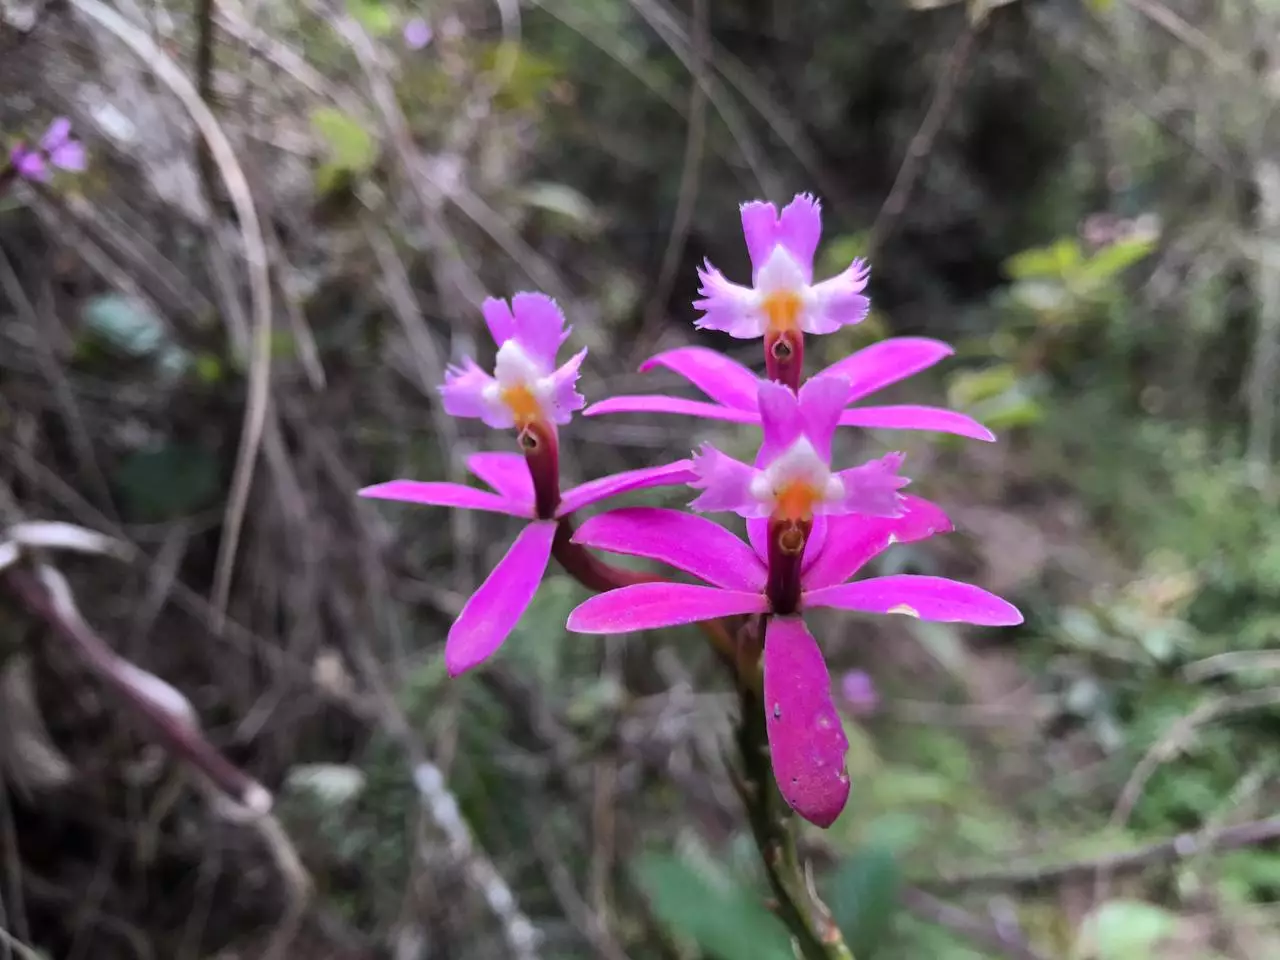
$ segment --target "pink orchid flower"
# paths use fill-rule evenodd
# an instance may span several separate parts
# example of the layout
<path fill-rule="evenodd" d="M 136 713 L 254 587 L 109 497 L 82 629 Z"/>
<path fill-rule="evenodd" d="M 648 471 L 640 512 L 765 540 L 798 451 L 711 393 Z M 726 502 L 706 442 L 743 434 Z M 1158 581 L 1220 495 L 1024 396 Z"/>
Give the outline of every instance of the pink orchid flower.
<path fill-rule="evenodd" d="M 11 150 L 11 161 L 19 175 L 30 180 L 42 182 L 49 178 L 48 166 L 78 173 L 86 168 L 86 156 L 83 144 L 71 138 L 71 121 L 64 117 L 59 117 L 53 121 L 41 139 L 38 147 L 32 148 L 20 143 Z"/>
<path fill-rule="evenodd" d="M 848 745 L 831 692 L 831 679 L 818 645 L 801 618 L 804 611 L 824 607 L 878 614 L 902 614 L 926 620 L 996 626 L 1019 624 L 1023 620 L 1016 607 L 978 587 L 944 578 L 904 574 L 846 581 L 892 544 L 920 540 L 952 528 L 941 509 L 922 499 L 904 496 L 901 516 L 872 518 L 849 515 L 828 516 L 807 541 L 801 572 L 801 591 L 796 607 L 780 615 L 772 596 L 771 552 L 766 520 L 748 520 L 751 547 L 723 527 L 703 517 L 660 508 L 623 508 L 590 518 L 575 534 L 574 541 L 598 549 L 657 560 L 710 584 L 650 583 L 633 585 L 596 595 L 576 608 L 568 618 L 568 630 L 581 633 L 614 634 L 688 624 L 737 614 L 766 616 L 763 659 L 764 695 L 768 735 L 775 775 L 783 798 L 804 818 L 822 827 L 831 825 L 847 803 L 850 786 L 844 759 Z"/>
<path fill-rule="evenodd" d="M 763 441 L 754 467 L 731 458 L 706 443 L 692 461 L 697 478 L 691 485 L 702 492 L 690 505 L 697 511 L 729 510 L 747 519 L 768 517 L 781 522 L 811 523 L 815 515 L 858 513 L 873 516 L 897 516 L 902 497 L 896 491 L 909 482 L 896 474 L 904 457 L 898 452 L 855 468 L 834 472 L 830 468 L 832 441 L 851 384 L 844 377 L 828 376 L 808 380 L 797 393 L 778 383 L 761 380 L 757 389 L 757 404 L 763 427 Z"/>
<path fill-rule="evenodd" d="M 440 388 L 446 412 L 460 418 L 478 418 L 490 427 L 526 429 L 540 425 L 554 432 L 553 424 L 565 424 L 586 401 L 575 389 L 579 369 L 587 352 L 585 348 L 556 369 L 556 354 L 571 332 L 557 303 L 542 293 L 516 293 L 510 303 L 496 298 L 487 299 L 482 306 L 483 315 L 498 348 L 493 376 L 488 374 L 469 357 L 447 370 L 445 384 Z"/>
<path fill-rule="evenodd" d="M 585 409 L 584 416 L 612 413 L 667 413 L 740 423 L 760 423 L 760 413 L 757 403 L 757 386 L 762 380 L 747 367 L 718 352 L 703 347 L 691 346 L 668 350 L 649 359 L 640 368 L 641 373 L 662 366 L 684 377 L 710 398 L 710 402 L 657 394 L 610 397 Z M 816 376 L 844 376 L 852 384 L 846 403 L 852 404 L 932 366 L 955 352 L 949 345 L 929 338 L 902 337 L 886 339 L 856 352 L 821 371 Z M 926 405 L 851 406 L 840 415 L 839 425 L 878 429 L 901 429 L 939 431 L 990 442 L 995 440 L 994 434 L 972 418 L 958 412 Z"/>
<path fill-rule="evenodd" d="M 539 510 L 532 476 L 524 458 L 517 453 L 477 453 L 466 459 L 468 469 L 497 492 L 491 492 L 456 483 L 395 480 L 361 489 L 358 495 L 370 498 L 502 513 L 530 520 L 502 559 L 468 601 L 449 631 L 444 652 L 449 676 L 458 675 L 484 662 L 500 648 L 532 601 L 549 562 L 559 521 L 574 511 L 622 493 L 662 485 L 687 483 L 692 477 L 690 460 L 614 474 L 563 491 L 552 516 L 543 516 Z"/>

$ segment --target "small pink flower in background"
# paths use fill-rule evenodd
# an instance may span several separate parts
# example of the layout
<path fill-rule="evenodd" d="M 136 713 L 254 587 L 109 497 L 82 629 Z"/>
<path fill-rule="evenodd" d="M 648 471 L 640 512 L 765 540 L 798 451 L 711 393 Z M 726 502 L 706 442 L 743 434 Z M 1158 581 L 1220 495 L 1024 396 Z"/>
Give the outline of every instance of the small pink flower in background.
<path fill-rule="evenodd" d="M 697 479 L 692 485 L 702 493 L 690 506 L 698 511 L 731 511 L 747 519 L 770 518 L 781 521 L 811 522 L 815 516 L 855 513 L 872 516 L 895 516 L 900 512 L 902 497 L 896 491 L 909 482 L 896 474 L 903 456 L 895 453 L 852 469 L 832 473 L 830 466 L 832 440 L 850 385 L 843 377 L 823 376 L 806 381 L 797 395 L 779 383 L 761 382 L 758 387 L 758 407 L 762 418 L 763 438 L 755 467 L 732 459 L 707 443 L 693 461 Z"/>
<path fill-rule="evenodd" d="M 762 381 L 749 368 L 718 352 L 702 347 L 691 346 L 669 350 L 652 357 L 640 367 L 642 373 L 662 366 L 684 377 L 710 398 L 710 402 L 656 394 L 612 397 L 592 405 L 583 412 L 588 416 L 615 413 L 670 413 L 738 423 L 760 423 L 760 413 L 757 401 L 757 385 Z M 899 337 L 878 342 L 833 364 L 815 376 L 844 376 L 852 385 L 845 402 L 849 405 L 932 366 L 955 352 L 947 344 L 927 338 Z M 985 441 L 995 441 L 994 434 L 973 419 L 956 411 L 922 405 L 848 407 L 840 414 L 839 425 L 879 429 L 902 429 L 940 431 Z"/>
<path fill-rule="evenodd" d="M 864 320 L 871 302 L 862 293 L 869 279 L 869 266 L 858 259 L 836 277 L 813 284 L 814 259 L 821 234 L 820 202 L 808 194 L 800 194 L 779 213 L 773 204 L 754 200 L 741 206 L 742 225 L 752 265 L 752 284 L 749 288 L 732 283 L 708 262 L 699 272 L 701 298 L 693 304 L 703 315 L 695 322 L 698 328 L 722 331 L 736 338 L 747 339 L 792 333 L 825 334 Z"/>
<path fill-rule="evenodd" d="M 870 716 L 877 710 L 880 700 L 878 692 L 870 675 L 861 670 L 850 670 L 842 676 L 840 686 L 841 697 L 845 706 L 854 717 Z"/>
<path fill-rule="evenodd" d="M 434 37 L 434 32 L 431 26 L 421 16 L 410 19 L 403 27 L 403 38 L 406 46 L 413 50 L 420 50 L 426 47 Z"/>
<path fill-rule="evenodd" d="M 71 138 L 71 121 L 61 116 L 53 121 L 35 149 L 19 143 L 11 150 L 11 161 L 19 175 L 27 179 L 43 182 L 49 178 L 48 166 L 73 172 L 81 172 L 86 168 L 87 162 L 83 144 Z"/>
<path fill-rule="evenodd" d="M 691 477 L 689 460 L 663 466 L 630 471 L 601 478 L 567 490 L 562 495 L 554 517 L 538 518 L 534 486 L 525 460 L 520 454 L 495 452 L 474 454 L 466 460 L 468 469 L 492 488 L 495 493 L 456 483 L 395 480 L 359 490 L 362 497 L 507 514 L 533 521 L 521 531 L 511 548 L 468 601 L 450 629 L 445 648 L 446 667 L 453 677 L 482 663 L 498 650 L 532 601 L 551 556 L 552 546 L 559 518 L 614 495 L 655 486 L 686 483 Z"/>
<path fill-rule="evenodd" d="M 763 663 L 766 718 L 775 775 L 784 798 L 800 815 L 820 826 L 829 826 L 844 808 L 850 788 L 844 760 L 848 746 L 831 693 L 831 680 L 819 648 L 800 617 L 804 610 L 825 607 L 869 613 L 907 615 L 927 620 L 997 626 L 1022 623 L 1022 616 L 1011 604 L 976 586 L 938 577 L 896 574 L 848 582 L 865 564 L 895 543 L 913 542 L 951 529 L 950 521 L 937 506 L 915 497 L 903 497 L 900 516 L 876 518 L 842 515 L 828 516 L 807 540 L 801 566 L 798 612 L 773 616 L 768 545 L 762 521 L 748 521 L 751 547 L 726 529 L 703 517 L 660 508 L 623 508 L 591 518 L 574 534 L 574 542 L 606 551 L 642 557 L 668 564 L 709 584 L 645 583 L 612 590 L 588 599 L 571 613 L 567 626 L 572 632 L 614 634 L 686 624 L 734 615 L 767 615 Z"/>
<path fill-rule="evenodd" d="M 561 311 L 552 298 L 536 293 L 517 293 L 510 302 L 490 297 L 481 308 L 498 350 L 493 376 L 488 374 L 469 357 L 446 371 L 446 383 L 440 388 L 446 412 L 456 417 L 481 419 L 489 427 L 523 429 L 533 425 L 567 424 L 574 412 L 583 408 L 585 401 L 575 388 L 581 363 L 587 354 L 585 347 L 557 369 L 556 354 L 571 332 Z"/>

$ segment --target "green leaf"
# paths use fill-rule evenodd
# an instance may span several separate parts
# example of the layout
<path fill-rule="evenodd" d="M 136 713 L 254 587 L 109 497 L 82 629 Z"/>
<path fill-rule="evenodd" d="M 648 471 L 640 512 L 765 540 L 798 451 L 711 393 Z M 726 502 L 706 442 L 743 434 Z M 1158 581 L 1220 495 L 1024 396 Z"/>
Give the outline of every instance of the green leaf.
<path fill-rule="evenodd" d="M 891 926 L 902 881 L 901 871 L 894 851 L 886 845 L 872 845 L 864 848 L 841 864 L 828 882 L 827 903 L 853 955 L 860 960 L 868 960 L 882 944 Z"/>
<path fill-rule="evenodd" d="M 1001 364 L 979 370 L 963 371 L 954 374 L 950 379 L 947 392 L 948 401 L 951 406 L 968 408 L 979 402 L 999 396 L 1014 387 L 1017 382 L 1017 370 L 1010 364 Z"/>
<path fill-rule="evenodd" d="M 111 477 L 120 494 L 128 519 L 138 522 L 159 522 L 185 516 L 214 504 L 218 498 L 220 486 L 219 460 L 209 450 L 193 445 L 170 443 L 151 449 L 136 451 L 125 457 Z"/>
<path fill-rule="evenodd" d="M 348 10 L 352 16 L 369 34 L 379 37 L 385 37 L 394 32 L 397 20 L 388 6 L 375 0 L 348 0 L 347 5 Z"/>
<path fill-rule="evenodd" d="M 635 869 L 637 883 L 649 900 L 656 916 L 675 934 L 690 941 L 706 954 L 718 960 L 790 960 L 793 956 L 789 935 L 780 921 L 767 911 L 760 899 L 742 887 L 715 884 L 683 861 L 671 855 L 651 854 L 642 857 Z"/>
<path fill-rule="evenodd" d="M 1065 237 L 1047 247 L 1029 249 L 1013 256 L 1005 262 L 1005 270 L 1012 280 L 1044 279 L 1062 279 L 1076 269 L 1085 260 L 1079 241 L 1072 237 Z"/>
<path fill-rule="evenodd" d="M 313 110 L 310 117 L 312 128 L 325 144 L 328 164 L 340 170 L 355 173 L 367 172 L 373 166 L 377 156 L 377 145 L 371 134 L 362 126 L 360 122 L 341 110 L 333 107 L 323 106 Z"/>
<path fill-rule="evenodd" d="M 1080 273 L 1081 280 L 1094 283 L 1098 283 L 1115 278 L 1126 269 L 1144 259 L 1154 251 L 1158 242 L 1154 236 L 1138 236 L 1132 238 L 1118 241 L 1096 252 L 1085 264 Z"/>
<path fill-rule="evenodd" d="M 1158 945 L 1175 933 L 1179 922 L 1175 914 L 1144 901 L 1117 899 L 1103 904 L 1085 919 L 1075 953 L 1078 960 L 1148 960 L 1155 955 Z"/>

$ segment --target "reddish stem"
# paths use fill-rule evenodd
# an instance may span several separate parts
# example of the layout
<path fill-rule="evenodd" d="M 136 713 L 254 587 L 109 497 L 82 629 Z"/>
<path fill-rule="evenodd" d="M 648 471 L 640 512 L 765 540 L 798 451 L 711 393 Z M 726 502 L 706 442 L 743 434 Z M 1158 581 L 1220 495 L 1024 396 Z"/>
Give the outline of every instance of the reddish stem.
<path fill-rule="evenodd" d="M 558 439 L 554 425 L 543 422 L 533 422 L 520 430 L 519 440 L 533 484 L 535 493 L 535 510 L 538 519 L 554 519 L 561 500 L 560 485 Z"/>
<path fill-rule="evenodd" d="M 773 613 L 780 615 L 792 614 L 798 611 L 802 590 L 801 576 L 803 555 L 812 527 L 812 520 L 780 520 L 770 519 L 768 529 L 768 576 L 766 590 Z"/>

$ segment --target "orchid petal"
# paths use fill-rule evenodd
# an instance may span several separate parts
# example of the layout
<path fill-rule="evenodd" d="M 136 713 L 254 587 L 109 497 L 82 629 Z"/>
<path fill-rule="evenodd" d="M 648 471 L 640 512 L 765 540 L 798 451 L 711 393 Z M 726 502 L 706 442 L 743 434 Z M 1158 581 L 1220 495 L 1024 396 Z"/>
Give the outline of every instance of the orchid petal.
<path fill-rule="evenodd" d="M 855 260 L 845 271 L 810 288 L 811 306 L 806 312 L 805 332 L 813 334 L 826 334 L 835 332 L 844 326 L 857 324 L 863 321 L 869 313 L 870 301 L 862 292 L 867 286 L 870 268 L 863 260 Z"/>
<path fill-rule="evenodd" d="M 499 347 L 516 334 L 516 323 L 509 304 L 506 300 L 490 297 L 482 303 L 481 310 L 491 335 L 495 343 Z"/>
<path fill-rule="evenodd" d="M 769 609 L 766 597 L 758 592 L 731 591 L 713 587 L 673 583 L 644 583 L 613 590 L 592 597 L 576 608 L 568 618 L 567 628 L 574 633 L 614 634 L 688 624 L 728 616 L 765 612 Z"/>
<path fill-rule="evenodd" d="M 785 247 L 806 274 L 804 283 L 811 283 L 814 259 L 821 235 L 821 209 L 819 201 L 810 194 L 799 194 L 781 212 L 775 231 L 775 242 Z"/>
<path fill-rule="evenodd" d="M 928 406 L 914 405 L 887 406 L 852 408 L 845 410 L 840 419 L 840 425 L 879 429 L 902 429 L 938 431 L 990 442 L 996 439 L 994 434 L 971 417 L 955 411 Z"/>
<path fill-rule="evenodd" d="M 938 340 L 914 337 L 894 337 L 872 344 L 827 367 L 819 375 L 840 375 L 846 377 L 852 385 L 848 403 L 852 403 L 934 365 L 955 352 L 952 347 Z"/>
<path fill-rule="evenodd" d="M 56 150 L 67 142 L 71 131 L 71 121 L 65 117 L 58 117 L 53 120 L 41 139 L 41 145 L 44 150 L 51 153 Z"/>
<path fill-rule="evenodd" d="M 550 559 L 556 524 L 552 521 L 537 521 L 524 528 L 506 554 L 478 589 L 468 600 L 448 633 L 445 651 L 446 666 L 450 676 L 456 676 L 478 665 L 495 653 L 512 631 L 533 599 Z"/>
<path fill-rule="evenodd" d="M 757 387 L 759 379 L 750 369 L 719 352 L 704 347 L 690 346 L 665 351 L 650 358 L 640 366 L 640 372 L 647 372 L 657 366 L 663 366 L 682 376 L 713 400 L 724 405 L 757 414 Z"/>
<path fill-rule="evenodd" d="M 844 758 L 850 746 L 831 694 L 831 679 L 818 645 L 800 617 L 772 617 L 767 624 L 763 659 L 764 699 L 769 744 L 775 778 L 783 798 L 803 818 L 823 828 L 830 826 L 844 809 L 851 788 Z"/>
<path fill-rule="evenodd" d="M 761 381 L 758 387 L 758 405 L 763 437 L 756 460 L 757 465 L 762 466 L 769 464 L 804 434 L 805 422 L 796 394 L 783 384 L 771 381 Z"/>
<path fill-rule="evenodd" d="M 832 439 L 848 400 L 850 385 L 848 380 L 839 376 L 824 375 L 811 378 L 800 388 L 798 395 L 798 405 L 805 433 L 823 460 L 829 462 L 831 458 Z"/>
<path fill-rule="evenodd" d="M 614 510 L 589 519 L 573 536 L 573 542 L 615 553 L 641 557 L 662 562 L 723 589 L 761 592 L 767 580 L 766 568 L 752 549 L 727 529 L 705 518 L 669 509 L 639 507 Z"/>
<path fill-rule="evenodd" d="M 528 505 L 528 513 L 532 514 L 535 493 L 529 469 L 524 457 L 520 454 L 500 452 L 487 452 L 470 455 L 466 460 L 468 470 L 510 501 Z"/>
<path fill-rule="evenodd" d="M 868 562 L 895 543 L 909 543 L 951 531 L 952 524 L 941 508 L 925 499 L 904 495 L 901 500 L 902 515 L 892 518 L 873 518 L 854 515 L 832 516 L 827 519 L 827 535 L 821 549 L 812 556 L 807 551 L 803 575 L 804 588 L 812 590 L 844 583 Z"/>
<path fill-rule="evenodd" d="M 573 412 L 580 410 L 585 406 L 585 397 L 576 391 L 576 385 L 580 367 L 588 352 L 586 347 L 557 369 L 552 377 L 553 390 L 551 400 L 553 421 L 558 424 L 567 424 L 572 418 Z"/>
<path fill-rule="evenodd" d="M 819 514 L 814 517 L 809 535 L 807 539 L 802 564 L 807 565 L 815 560 L 824 546 L 828 530 L 828 524 L 826 515 Z M 746 520 L 749 541 L 755 554 L 767 565 L 768 559 L 768 536 L 769 518 L 752 518 Z"/>
<path fill-rule="evenodd" d="M 408 480 L 396 480 L 367 487 L 358 491 L 358 495 L 367 498 L 406 502 L 425 505 L 453 507 L 501 513 L 528 518 L 531 512 L 529 502 L 520 502 L 510 498 L 460 484 L 443 482 L 424 482 Z"/>
<path fill-rule="evenodd" d="M 690 483 L 695 477 L 692 460 L 685 459 L 664 465 L 622 472 L 594 480 L 574 487 L 563 493 L 557 515 L 562 517 L 607 498 L 636 490 L 668 485 L 682 485 Z"/>
<path fill-rule="evenodd" d="M 514 295 L 511 304 L 517 338 L 530 356 L 541 362 L 546 369 L 554 368 L 557 351 L 571 333 L 563 313 L 554 299 L 542 293 L 522 292 Z"/>
<path fill-rule="evenodd" d="M 778 212 L 774 204 L 763 201 L 750 201 L 739 206 L 743 232 L 753 270 L 753 275 L 763 267 L 777 242 L 777 230 Z"/>
<path fill-rule="evenodd" d="M 708 262 L 698 272 L 700 283 L 699 293 L 701 298 L 693 303 L 694 308 L 703 313 L 695 321 L 695 328 L 721 331 L 736 339 L 750 339 L 761 337 L 765 331 L 761 312 L 756 309 L 756 294 L 752 289 L 732 283 Z"/>
<path fill-rule="evenodd" d="M 690 503 L 691 509 L 702 512 L 731 511 L 747 518 L 765 516 L 770 508 L 751 493 L 752 483 L 759 474 L 757 469 L 724 454 L 709 443 L 704 443 L 691 462 L 696 477 L 688 484 L 702 493 Z"/>
<path fill-rule="evenodd" d="M 505 404 L 492 402 L 489 398 L 490 388 L 496 385 L 496 380 L 480 368 L 471 358 L 467 357 L 458 365 L 447 367 L 445 383 L 439 388 L 446 414 L 461 418 L 478 418 L 488 426 L 499 429 L 508 428 L 514 425 L 512 413 Z"/>
<path fill-rule="evenodd" d="M 830 607 L 878 614 L 897 613 L 931 621 L 967 623 L 988 626 L 1011 626 L 1024 622 L 1021 613 L 1010 603 L 974 585 L 939 577 L 903 574 L 868 579 L 804 592 L 805 607 Z"/>
<path fill-rule="evenodd" d="M 836 474 L 844 488 L 844 495 L 839 504 L 840 511 L 871 517 L 896 517 L 902 514 L 902 496 L 896 492 L 909 483 L 908 479 L 897 474 L 905 456 L 901 453 L 891 453 L 883 457 L 840 472 Z"/>
<path fill-rule="evenodd" d="M 759 423 L 759 416 L 755 410 L 745 410 L 702 401 L 659 395 L 630 395 L 609 398 L 592 405 L 584 411 L 585 417 L 613 413 L 665 413 L 691 416 L 737 423 Z"/>
<path fill-rule="evenodd" d="M 87 166 L 87 158 L 85 149 L 83 144 L 76 140 L 69 140 L 50 152 L 50 163 L 59 168 L 71 172 L 83 172 Z"/>
<path fill-rule="evenodd" d="M 28 180 L 42 182 L 48 179 L 48 172 L 43 155 L 39 150 L 34 150 L 18 144 L 11 151 L 10 157 L 14 168 L 20 176 Z"/>

